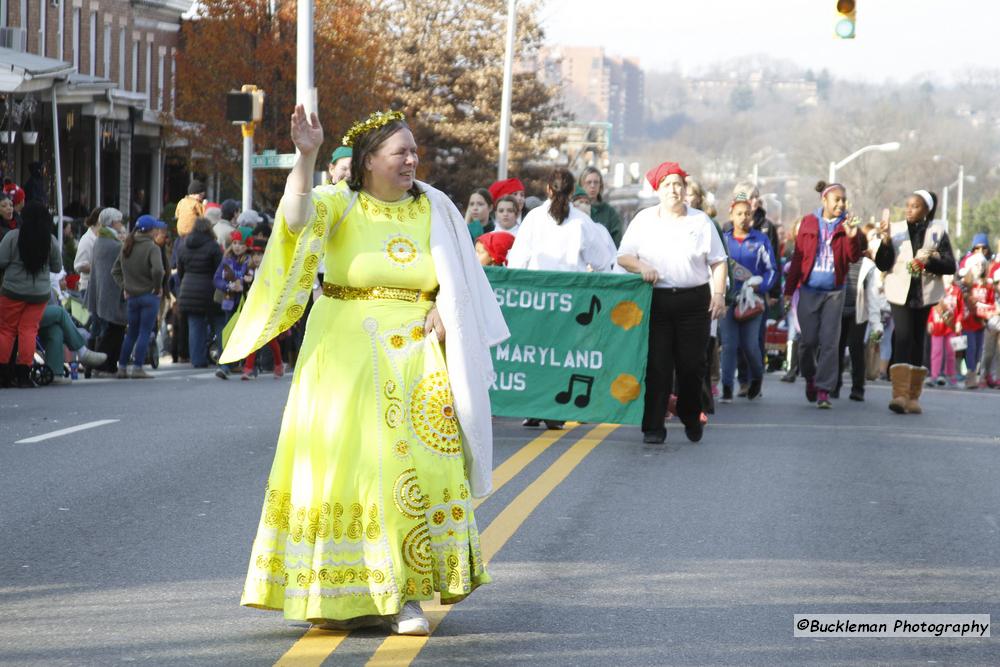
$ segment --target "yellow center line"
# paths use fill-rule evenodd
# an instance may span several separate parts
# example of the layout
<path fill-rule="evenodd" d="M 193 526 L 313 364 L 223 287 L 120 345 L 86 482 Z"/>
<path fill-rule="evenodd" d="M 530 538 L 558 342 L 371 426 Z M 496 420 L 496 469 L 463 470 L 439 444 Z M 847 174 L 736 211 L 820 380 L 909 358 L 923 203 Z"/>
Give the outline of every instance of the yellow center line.
<path fill-rule="evenodd" d="M 324 661 L 343 641 L 350 633 L 346 631 L 323 630 L 315 627 L 310 629 L 292 645 L 286 653 L 275 663 L 275 667 L 319 667 Z M 529 442 L 493 470 L 494 493 L 505 485 L 552 445 L 577 426 L 577 423 L 567 423 L 564 430 L 547 430 Z M 432 619 L 431 609 L 437 604 L 427 606 L 427 615 L 433 627 L 437 625 Z M 473 507 L 478 508 L 487 498 L 473 500 Z"/>
<path fill-rule="evenodd" d="M 480 544 L 484 560 L 490 561 L 544 499 L 557 487 L 594 448 L 619 426 L 602 424 L 597 426 L 563 453 L 554 463 L 511 502 L 481 533 Z M 384 640 L 367 663 L 367 667 L 408 667 L 426 644 L 428 637 L 416 637 L 393 635 Z M 433 633 L 452 607 L 435 603 L 423 603 L 424 611 Z"/>

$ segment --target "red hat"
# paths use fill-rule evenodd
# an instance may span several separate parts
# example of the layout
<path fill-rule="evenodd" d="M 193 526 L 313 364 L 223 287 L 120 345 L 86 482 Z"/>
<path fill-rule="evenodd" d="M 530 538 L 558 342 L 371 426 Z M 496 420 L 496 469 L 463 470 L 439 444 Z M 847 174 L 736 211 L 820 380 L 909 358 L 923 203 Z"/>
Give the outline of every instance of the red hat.
<path fill-rule="evenodd" d="M 9 183 L 4 186 L 3 191 L 10 196 L 11 199 L 14 206 L 20 205 L 25 199 L 25 194 L 24 190 L 14 183 Z"/>
<path fill-rule="evenodd" d="M 664 162 L 646 173 L 646 178 L 652 187 L 654 191 L 658 189 L 663 180 L 668 176 L 674 174 L 680 175 L 685 181 L 689 175 L 682 169 L 678 163 L 672 162 Z"/>
<path fill-rule="evenodd" d="M 232 242 L 244 243 L 244 238 L 242 232 L 237 230 L 232 232 L 230 237 Z"/>
<path fill-rule="evenodd" d="M 248 240 L 251 253 L 265 253 L 267 241 L 264 239 L 255 238 L 251 238 Z"/>
<path fill-rule="evenodd" d="M 503 196 L 513 194 L 517 192 L 524 192 L 526 188 L 522 182 L 516 178 L 511 178 L 494 182 L 488 189 L 491 196 L 494 202 Z"/>
<path fill-rule="evenodd" d="M 204 207 L 206 211 L 210 209 L 217 208 L 221 209 L 221 204 L 214 202 L 206 202 L 204 206 Z"/>
<path fill-rule="evenodd" d="M 489 254 L 492 259 L 498 264 L 503 265 L 507 265 L 507 255 L 515 240 L 514 235 L 504 231 L 495 231 L 478 237 L 477 242 L 482 244 Z"/>

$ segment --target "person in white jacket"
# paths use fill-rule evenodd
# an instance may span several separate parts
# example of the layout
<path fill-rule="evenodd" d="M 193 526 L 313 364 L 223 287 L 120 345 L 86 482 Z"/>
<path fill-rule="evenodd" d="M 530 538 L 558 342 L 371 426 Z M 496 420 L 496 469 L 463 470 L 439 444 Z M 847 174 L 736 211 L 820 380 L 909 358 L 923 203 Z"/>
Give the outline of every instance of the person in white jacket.
<path fill-rule="evenodd" d="M 86 220 L 85 224 L 87 228 L 78 243 L 77 252 L 74 259 L 73 270 L 81 276 L 77 287 L 81 293 L 85 292 L 89 285 L 93 252 L 94 246 L 98 237 L 99 226 L 98 222 L 99 214 L 102 209 L 98 207 L 93 210 Z"/>
<path fill-rule="evenodd" d="M 881 297 L 878 287 L 878 272 L 874 262 L 867 252 L 860 260 L 849 266 L 841 327 L 838 383 L 830 397 L 839 398 L 843 382 L 844 360 L 843 350 L 847 346 L 851 362 L 851 379 L 852 383 L 849 399 L 856 401 L 864 401 L 866 373 L 866 347 L 868 339 L 873 336 L 881 337 L 883 333 L 881 310 Z"/>
<path fill-rule="evenodd" d="M 565 168 L 556 168 L 549 177 L 547 185 L 548 200 L 527 214 L 519 227 L 516 239 L 508 255 L 508 268 L 536 270 L 585 272 L 590 271 L 606 272 L 611 270 L 616 261 L 616 255 L 606 242 L 607 232 L 594 222 L 584 213 L 570 204 L 575 187 L 574 175 Z"/>

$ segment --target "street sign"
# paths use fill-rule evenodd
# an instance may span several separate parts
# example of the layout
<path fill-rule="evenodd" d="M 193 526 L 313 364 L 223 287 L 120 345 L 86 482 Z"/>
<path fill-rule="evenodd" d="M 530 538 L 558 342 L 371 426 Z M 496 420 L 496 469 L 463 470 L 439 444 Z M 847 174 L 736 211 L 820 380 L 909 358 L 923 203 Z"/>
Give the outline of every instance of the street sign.
<path fill-rule="evenodd" d="M 291 169 L 294 165 L 296 154 L 279 154 L 275 151 L 271 150 L 267 150 L 262 153 L 253 155 L 251 162 L 252 169 Z"/>

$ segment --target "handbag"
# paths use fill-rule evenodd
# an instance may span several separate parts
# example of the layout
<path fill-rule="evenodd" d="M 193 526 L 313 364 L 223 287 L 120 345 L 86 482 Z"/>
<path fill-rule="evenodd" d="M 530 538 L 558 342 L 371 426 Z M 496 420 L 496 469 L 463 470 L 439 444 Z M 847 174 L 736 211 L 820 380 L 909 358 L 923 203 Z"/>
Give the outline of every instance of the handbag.
<path fill-rule="evenodd" d="M 740 291 L 735 304 L 733 312 L 734 319 L 739 322 L 747 321 L 756 317 L 764 312 L 764 300 L 754 292 L 754 287 L 762 283 L 762 279 L 758 276 L 754 276 L 746 281 Z"/>
<path fill-rule="evenodd" d="M 966 334 L 953 336 L 950 340 L 950 344 L 954 352 L 961 352 L 966 350 L 968 346 L 968 340 Z"/>
<path fill-rule="evenodd" d="M 881 359 L 881 342 L 869 336 L 865 351 L 865 356 L 866 380 L 873 381 L 878 379 L 881 371 L 880 367 Z"/>

